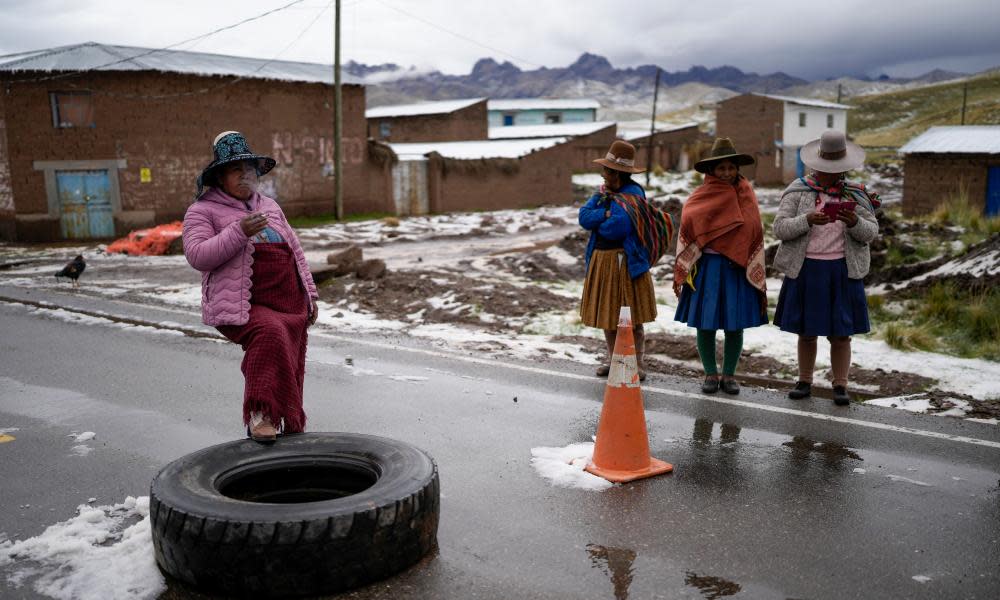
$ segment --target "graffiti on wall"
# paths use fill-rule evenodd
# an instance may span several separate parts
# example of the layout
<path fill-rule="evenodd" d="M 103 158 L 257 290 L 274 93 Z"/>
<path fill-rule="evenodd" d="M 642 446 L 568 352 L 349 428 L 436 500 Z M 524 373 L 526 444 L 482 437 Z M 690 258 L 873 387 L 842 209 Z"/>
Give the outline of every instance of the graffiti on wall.
<path fill-rule="evenodd" d="M 332 137 L 310 134 L 296 134 L 290 131 L 274 132 L 272 139 L 272 155 L 279 164 L 285 166 L 291 166 L 296 164 L 325 166 L 334 163 L 334 142 Z M 350 164 L 360 164 L 364 161 L 366 141 L 359 138 L 343 138 L 342 143 L 342 150 L 345 163 Z"/>
<path fill-rule="evenodd" d="M 15 210 L 12 190 L 10 172 L 8 161 L 6 130 L 5 120 L 0 115 L 0 212 L 12 212 Z"/>

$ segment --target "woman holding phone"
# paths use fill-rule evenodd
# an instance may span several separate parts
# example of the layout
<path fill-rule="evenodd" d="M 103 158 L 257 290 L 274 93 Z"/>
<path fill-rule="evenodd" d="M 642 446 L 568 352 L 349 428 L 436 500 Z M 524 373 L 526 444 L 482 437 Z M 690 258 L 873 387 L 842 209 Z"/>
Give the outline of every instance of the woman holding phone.
<path fill-rule="evenodd" d="M 870 268 L 869 243 L 878 236 L 878 225 L 874 213 L 879 204 L 877 194 L 869 193 L 863 184 L 847 181 L 846 172 L 864 165 L 865 153 L 859 146 L 847 140 L 844 133 L 831 130 L 801 148 L 801 161 L 814 172 L 792 182 L 783 193 L 772 231 L 781 242 L 774 260 L 774 267 L 785 274 L 779 296 L 774 321 L 781 329 L 798 335 L 798 382 L 788 396 L 794 400 L 810 397 L 817 350 L 817 336 L 826 336 L 830 343 L 835 405 L 849 405 L 847 386 L 851 355 L 851 335 L 869 332 L 870 328 L 863 280 Z"/>

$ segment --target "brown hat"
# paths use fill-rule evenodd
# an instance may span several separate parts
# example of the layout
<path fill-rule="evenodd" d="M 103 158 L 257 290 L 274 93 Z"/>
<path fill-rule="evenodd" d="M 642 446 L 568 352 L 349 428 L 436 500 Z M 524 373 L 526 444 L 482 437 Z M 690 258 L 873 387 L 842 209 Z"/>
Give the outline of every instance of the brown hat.
<path fill-rule="evenodd" d="M 601 159 L 595 159 L 593 162 L 614 170 L 635 174 L 644 172 L 644 169 L 635 167 L 635 162 L 636 148 L 631 144 L 622 140 L 615 140 L 611 145 L 605 157 Z"/>
<path fill-rule="evenodd" d="M 730 138 L 716 138 L 710 151 L 707 157 L 695 163 L 694 167 L 696 171 L 707 174 L 712 172 L 716 164 L 724 160 L 730 160 L 738 166 L 742 166 L 755 164 L 755 158 L 748 154 L 738 153 L 733 143 Z"/>
<path fill-rule="evenodd" d="M 843 173 L 862 166 L 865 160 L 865 151 L 855 143 L 847 141 L 845 133 L 834 130 L 828 130 L 818 139 L 805 144 L 800 151 L 801 160 L 807 166 L 818 171 L 826 173 Z"/>

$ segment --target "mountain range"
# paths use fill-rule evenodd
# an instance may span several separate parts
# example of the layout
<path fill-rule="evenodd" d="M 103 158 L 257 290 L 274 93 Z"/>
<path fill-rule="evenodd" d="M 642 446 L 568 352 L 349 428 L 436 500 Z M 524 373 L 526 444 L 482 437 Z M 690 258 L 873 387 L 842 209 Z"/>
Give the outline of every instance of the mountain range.
<path fill-rule="evenodd" d="M 368 106 L 377 106 L 418 101 L 480 97 L 503 98 L 550 97 L 595 98 L 604 108 L 599 118 L 625 119 L 646 116 L 651 104 L 657 67 L 653 64 L 616 69 L 606 57 L 584 52 L 575 62 L 566 67 L 523 70 L 510 62 L 498 62 L 491 58 L 479 59 L 467 75 L 450 75 L 435 71 L 423 71 L 394 64 L 367 65 L 351 61 L 345 64 L 344 71 L 368 83 Z M 688 108 L 696 111 L 699 105 L 710 104 L 734 95 L 748 92 L 775 93 L 836 100 L 839 90 L 842 96 L 877 93 L 964 77 L 965 74 L 939 70 L 932 71 L 920 77 L 907 79 L 884 76 L 878 78 L 850 77 L 811 82 L 779 71 L 763 75 L 728 66 L 713 67 L 694 66 L 685 71 L 661 71 L 661 85 L 658 111 L 671 112 Z"/>

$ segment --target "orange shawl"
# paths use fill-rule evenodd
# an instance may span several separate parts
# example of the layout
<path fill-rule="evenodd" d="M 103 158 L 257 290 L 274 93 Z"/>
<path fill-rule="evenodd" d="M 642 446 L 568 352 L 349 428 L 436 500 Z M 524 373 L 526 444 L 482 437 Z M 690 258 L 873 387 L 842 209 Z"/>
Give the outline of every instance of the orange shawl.
<path fill-rule="evenodd" d="M 766 291 L 763 251 L 763 230 L 758 203 L 752 187 L 747 179 L 741 176 L 736 186 L 725 182 L 712 175 L 706 175 L 704 183 L 695 190 L 683 206 L 674 275 L 674 289 L 678 294 L 705 247 L 709 246 L 746 270 L 748 281 L 761 292 Z"/>

